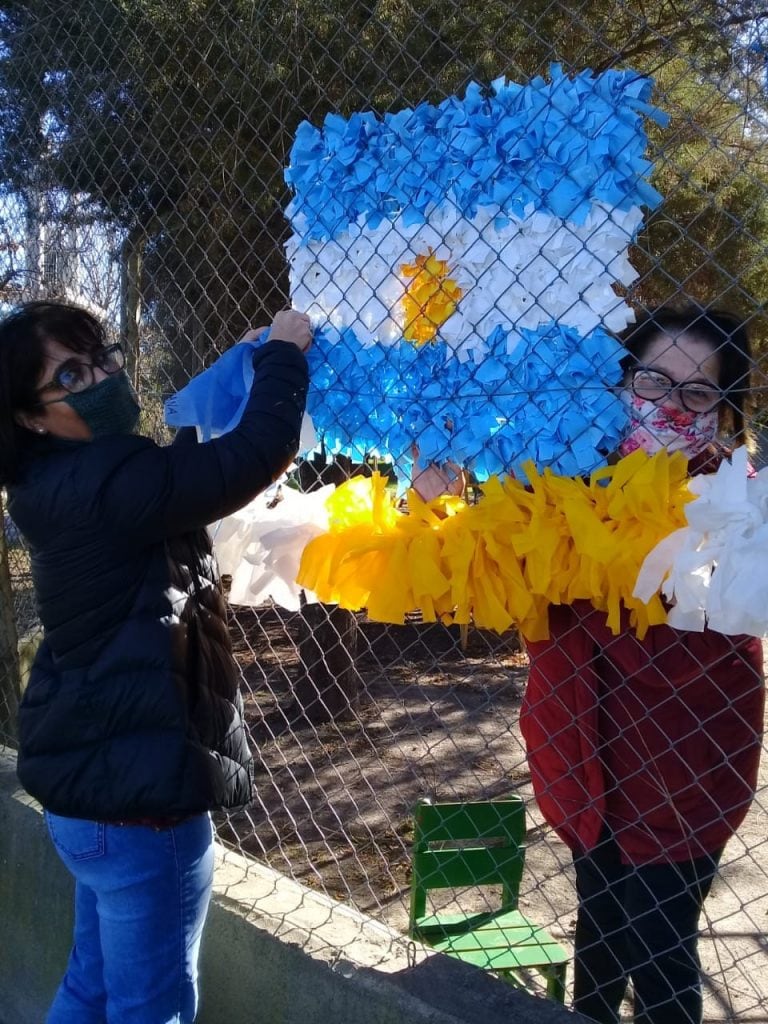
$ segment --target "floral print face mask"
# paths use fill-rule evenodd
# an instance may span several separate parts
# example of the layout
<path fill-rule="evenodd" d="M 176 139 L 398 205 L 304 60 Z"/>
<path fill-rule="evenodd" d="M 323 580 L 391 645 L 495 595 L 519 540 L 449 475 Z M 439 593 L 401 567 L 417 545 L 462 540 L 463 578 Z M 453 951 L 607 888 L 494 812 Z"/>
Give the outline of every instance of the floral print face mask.
<path fill-rule="evenodd" d="M 718 425 L 718 414 L 716 409 L 705 413 L 694 413 L 670 404 L 660 405 L 634 395 L 628 388 L 621 391 L 621 397 L 629 412 L 630 422 L 629 432 L 618 448 L 622 457 L 640 448 L 650 455 L 664 448 L 669 452 L 682 451 L 689 459 L 703 451 L 716 437 Z"/>

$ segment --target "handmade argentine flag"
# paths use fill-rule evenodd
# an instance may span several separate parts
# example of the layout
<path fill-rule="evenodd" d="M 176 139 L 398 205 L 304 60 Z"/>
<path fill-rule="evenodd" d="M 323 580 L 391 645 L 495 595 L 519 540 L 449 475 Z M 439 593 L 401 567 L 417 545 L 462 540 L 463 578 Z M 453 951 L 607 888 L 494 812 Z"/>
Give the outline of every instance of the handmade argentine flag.
<path fill-rule="evenodd" d="M 611 335 L 633 321 L 633 313 L 614 286 L 628 287 L 638 276 L 628 260 L 628 249 L 643 221 L 643 207 L 655 208 L 662 199 L 650 185 L 644 118 L 665 119 L 648 103 L 652 82 L 630 71 L 583 72 L 571 79 L 555 66 L 549 76 L 520 85 L 499 78 L 488 90 L 471 83 L 464 96 L 387 114 L 328 115 L 320 129 L 307 122 L 299 125 L 285 177 L 294 193 L 286 211 L 293 232 L 287 244 L 292 306 L 310 313 L 319 332 L 310 354 L 313 383 L 308 410 L 330 449 L 356 455 L 372 450 L 405 460 L 417 444 L 421 463 L 453 459 L 482 477 L 501 472 L 520 474 L 526 459 L 565 475 L 583 475 L 602 463 L 617 446 L 626 424 L 624 408 L 612 389 L 620 380 L 621 347 Z"/>

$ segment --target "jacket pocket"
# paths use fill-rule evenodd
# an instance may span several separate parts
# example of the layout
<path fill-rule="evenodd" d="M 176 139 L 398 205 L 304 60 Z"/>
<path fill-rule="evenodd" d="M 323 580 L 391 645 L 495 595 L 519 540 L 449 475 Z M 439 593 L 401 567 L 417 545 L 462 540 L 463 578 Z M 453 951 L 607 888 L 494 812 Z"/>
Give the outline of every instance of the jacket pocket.
<path fill-rule="evenodd" d="M 45 818 L 53 844 L 65 860 L 79 861 L 96 858 L 105 855 L 105 827 L 103 823 L 90 820 L 64 817 L 45 811 Z"/>

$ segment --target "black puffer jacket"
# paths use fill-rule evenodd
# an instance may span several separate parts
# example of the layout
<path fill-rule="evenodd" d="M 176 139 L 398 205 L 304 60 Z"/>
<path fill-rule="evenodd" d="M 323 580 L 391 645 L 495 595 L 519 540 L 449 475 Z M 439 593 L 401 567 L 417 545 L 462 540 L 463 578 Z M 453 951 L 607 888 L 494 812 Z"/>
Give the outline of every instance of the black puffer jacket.
<path fill-rule="evenodd" d="M 252 769 L 225 612 L 205 525 L 242 507 L 280 474 L 296 454 L 307 386 L 306 360 L 294 345 L 278 341 L 265 344 L 254 356 L 255 378 L 248 405 L 238 427 L 226 436 L 198 446 L 189 430 L 171 446 L 159 447 L 144 437 L 125 436 L 78 442 L 34 439 L 21 481 L 9 489 L 9 511 L 30 546 L 35 589 L 45 634 L 19 711 L 19 776 L 24 788 L 55 814 L 102 820 L 176 816 L 243 804 L 250 800 Z"/>

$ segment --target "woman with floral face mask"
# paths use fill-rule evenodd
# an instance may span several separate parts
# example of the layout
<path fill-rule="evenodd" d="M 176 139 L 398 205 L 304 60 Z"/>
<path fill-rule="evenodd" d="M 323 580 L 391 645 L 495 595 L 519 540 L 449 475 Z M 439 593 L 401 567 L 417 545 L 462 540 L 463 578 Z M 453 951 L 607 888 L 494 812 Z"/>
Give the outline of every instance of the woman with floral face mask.
<path fill-rule="evenodd" d="M 704 314 L 693 311 L 679 313 L 659 311 L 625 333 L 624 343 L 630 354 L 624 362 L 625 376 L 622 397 L 628 408 L 630 420 L 629 433 L 620 447 L 620 455 L 626 455 L 640 447 L 650 454 L 664 448 L 671 452 L 681 451 L 692 461 L 706 453 L 716 462 L 717 453 L 724 454 L 726 450 L 716 442 L 719 435 L 730 435 L 736 445 L 744 442 L 744 402 L 750 371 L 750 349 L 745 330 L 726 314 L 709 312 Z M 692 471 L 701 471 L 697 461 Z"/>
<path fill-rule="evenodd" d="M 308 317 L 291 310 L 276 315 L 268 340 L 253 353 L 254 379 L 241 421 L 230 433 L 202 445 L 188 429 L 166 448 L 134 433 L 139 417 L 138 399 L 125 372 L 121 347 L 107 342 L 102 324 L 85 309 L 43 301 L 23 306 L 0 323 L 0 484 L 7 487 L 10 513 L 30 547 L 34 585 L 44 634 L 19 711 L 18 773 L 23 786 L 42 803 L 53 844 L 75 880 L 75 942 L 69 964 L 47 1019 L 48 1024 L 190 1024 L 197 1008 L 197 958 L 213 880 L 213 842 L 210 810 L 248 804 L 252 794 L 252 758 L 221 592 L 206 525 L 242 507 L 281 474 L 296 454 L 308 380 L 305 352 L 312 340 Z"/>
<path fill-rule="evenodd" d="M 536 796 L 544 816 L 573 852 L 579 902 L 575 940 L 574 1007 L 588 1018 L 607 1024 L 618 1022 L 620 1005 L 631 979 L 637 1024 L 700 1024 L 702 1001 L 697 939 L 700 914 L 726 844 L 741 823 L 754 796 L 761 745 L 764 692 L 761 640 L 712 632 L 689 633 L 657 625 L 640 641 L 626 622 L 618 637 L 607 628 L 605 615 L 582 602 L 550 609 L 550 640 L 528 644 L 531 668 L 521 719 Z M 726 314 L 689 308 L 681 311 L 657 310 L 623 336 L 627 351 L 622 396 L 629 409 L 630 428 L 619 454 L 664 449 L 686 453 L 691 473 L 712 472 L 745 437 L 744 404 L 751 364 L 748 337 L 738 321 Z"/>

